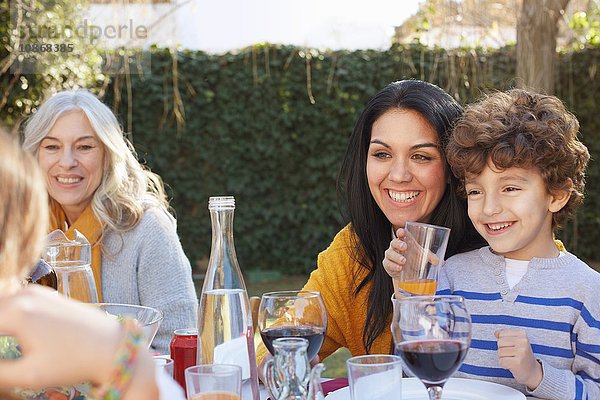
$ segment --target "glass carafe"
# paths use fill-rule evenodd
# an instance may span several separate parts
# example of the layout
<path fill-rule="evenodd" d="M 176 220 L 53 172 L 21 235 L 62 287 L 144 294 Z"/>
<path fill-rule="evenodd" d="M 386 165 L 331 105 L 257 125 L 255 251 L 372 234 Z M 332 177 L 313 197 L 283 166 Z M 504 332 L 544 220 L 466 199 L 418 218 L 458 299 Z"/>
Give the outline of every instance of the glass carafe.
<path fill-rule="evenodd" d="M 252 319 L 249 301 L 245 285 L 236 256 L 233 239 L 233 220 L 236 200 L 231 196 L 211 197 L 208 202 L 212 225 L 212 245 L 209 263 L 201 294 L 198 327 L 198 347 L 197 360 L 198 364 L 236 364 L 242 367 L 242 378 L 245 382 L 242 389 L 244 398 L 250 398 L 249 393 L 245 393 L 250 385 L 252 400 L 259 400 L 259 394 Z"/>
<path fill-rule="evenodd" d="M 324 368 L 324 364 L 317 364 L 311 372 L 310 363 L 307 356 L 308 339 L 287 337 L 283 338 L 275 339 L 272 344 L 274 349 L 275 356 L 267 360 L 264 367 L 265 384 L 272 400 L 315 400 L 324 398 L 320 382 L 320 376 Z"/>
<path fill-rule="evenodd" d="M 91 303 L 98 303 L 98 297 L 96 286 L 91 266 L 91 247 L 89 241 L 79 231 L 75 230 L 75 238 L 72 240 L 68 239 L 64 232 L 60 230 L 55 230 L 48 235 L 47 244 L 43 254 L 43 260 L 47 262 L 55 272 L 58 283 L 57 288 L 58 292 L 63 294 L 68 297 L 84 302 Z"/>

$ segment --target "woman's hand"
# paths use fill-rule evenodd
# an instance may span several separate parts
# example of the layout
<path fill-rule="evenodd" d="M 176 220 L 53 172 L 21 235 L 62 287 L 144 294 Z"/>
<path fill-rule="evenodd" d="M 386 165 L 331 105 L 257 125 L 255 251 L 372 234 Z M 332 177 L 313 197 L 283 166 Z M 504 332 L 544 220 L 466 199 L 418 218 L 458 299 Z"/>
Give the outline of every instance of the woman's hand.
<path fill-rule="evenodd" d="M 13 360 L 0 360 L 0 387 L 18 387 L 32 389 L 38 389 L 50 386 L 68 386 L 86 382 L 101 384 L 108 382 L 113 372 L 116 351 L 123 336 L 121 325 L 116 319 L 107 318 L 106 314 L 86 304 L 73 301 L 46 288 L 36 285 L 31 285 L 13 294 L 0 296 L 0 332 L 15 337 L 19 343 L 22 354 L 20 358 Z M 140 349 L 138 360 L 128 394 L 141 393 L 137 391 L 141 385 L 147 399 L 154 398 L 157 389 L 154 377 L 154 367 L 152 359 L 146 349 Z"/>
<path fill-rule="evenodd" d="M 118 321 L 107 318 L 102 312 L 94 310 L 88 305 L 70 300 L 46 288 L 35 285 L 31 285 L 13 294 L 0 297 L 0 332 L 15 337 L 20 345 L 22 356 L 15 360 L 0 360 L 0 386 L 16 386 L 37 389 L 52 385 L 68 385 L 80 383 L 84 381 L 101 382 L 109 378 L 115 352 L 121 336 L 121 329 Z"/>
<path fill-rule="evenodd" d="M 382 264 L 386 272 L 393 278 L 400 278 L 400 273 L 406 261 L 404 254 L 406 250 L 407 246 L 406 242 L 404 241 L 405 233 L 403 228 L 399 228 L 396 232 L 396 237 L 390 243 L 390 247 L 384 252 L 385 256 Z"/>
<path fill-rule="evenodd" d="M 413 270 L 416 265 L 420 265 L 425 260 L 434 265 L 440 264 L 440 259 L 436 254 L 427 249 L 424 249 L 412 236 L 406 237 L 405 229 L 399 228 L 396 232 L 396 237 L 390 243 L 390 247 L 385 251 L 384 256 L 383 265 L 385 270 L 392 278 L 396 279 L 400 277 L 400 273 L 407 263 L 407 256 L 406 254 L 408 246 L 410 245 L 412 253 L 410 257 Z M 443 266 L 443 259 L 441 264 Z"/>
<path fill-rule="evenodd" d="M 503 329 L 495 332 L 498 342 L 498 354 L 500 366 L 510 371 L 518 383 L 526 385 L 531 390 L 535 390 L 539 385 L 543 377 L 543 372 L 541 364 L 537 361 L 532 351 L 531 346 L 525 331 L 518 329 Z"/>

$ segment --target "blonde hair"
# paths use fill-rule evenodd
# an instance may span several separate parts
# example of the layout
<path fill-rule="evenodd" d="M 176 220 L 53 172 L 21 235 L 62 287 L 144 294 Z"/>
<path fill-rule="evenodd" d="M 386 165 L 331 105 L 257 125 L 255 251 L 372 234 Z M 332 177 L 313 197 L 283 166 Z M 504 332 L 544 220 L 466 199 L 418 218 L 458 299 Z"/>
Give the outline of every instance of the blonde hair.
<path fill-rule="evenodd" d="M 47 231 L 48 219 L 47 192 L 42 173 L 35 159 L 20 148 L 17 142 L 0 129 L 0 291 L 17 288 L 30 271 L 35 262 L 39 260 L 43 249 Z"/>
<path fill-rule="evenodd" d="M 92 199 L 92 210 L 103 226 L 116 231 L 125 231 L 134 227 L 139 222 L 146 208 L 157 206 L 168 211 L 169 207 L 161 178 L 140 164 L 131 143 L 124 137 L 122 130 L 115 116 L 109 108 L 87 90 L 80 89 L 60 92 L 47 99 L 28 121 L 24 131 L 23 148 L 37 156 L 40 144 L 59 118 L 66 113 L 79 110 L 84 113 L 105 149 L 104 171 L 101 182 Z"/>

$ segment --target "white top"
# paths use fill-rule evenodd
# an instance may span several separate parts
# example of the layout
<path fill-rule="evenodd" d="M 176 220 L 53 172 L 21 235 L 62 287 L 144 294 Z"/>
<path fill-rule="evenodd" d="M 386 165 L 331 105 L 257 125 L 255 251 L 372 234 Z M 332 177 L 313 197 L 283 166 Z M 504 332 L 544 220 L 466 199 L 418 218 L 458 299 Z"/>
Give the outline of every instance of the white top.
<path fill-rule="evenodd" d="M 511 290 L 519 281 L 520 281 L 527 271 L 529 260 L 517 260 L 513 259 L 505 258 L 506 266 L 506 274 L 507 282 Z"/>
<path fill-rule="evenodd" d="M 506 268 L 506 274 L 507 282 L 511 290 L 519 281 L 520 281 L 527 271 L 528 266 L 530 261 L 518 260 L 513 259 L 505 258 Z M 566 253 L 561 251 L 558 257 L 563 257 Z"/>

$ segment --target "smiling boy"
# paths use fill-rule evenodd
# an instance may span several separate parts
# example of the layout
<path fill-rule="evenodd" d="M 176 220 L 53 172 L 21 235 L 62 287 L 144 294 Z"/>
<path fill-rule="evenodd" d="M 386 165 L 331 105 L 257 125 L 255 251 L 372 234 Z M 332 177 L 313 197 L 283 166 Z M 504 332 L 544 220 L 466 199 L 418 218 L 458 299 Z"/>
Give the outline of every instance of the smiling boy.
<path fill-rule="evenodd" d="M 523 90 L 512 90 L 502 93 L 496 93 L 467 108 L 454 130 L 447 151 L 448 160 L 455 175 L 461 180 L 468 203 L 468 214 L 476 229 L 488 243 L 488 247 L 457 255 L 448 259 L 440 278 L 439 293 L 464 295 L 473 323 L 471 348 L 457 376 L 488 380 L 514 387 L 528 394 L 547 399 L 600 399 L 600 275 L 575 256 L 557 249 L 553 234 L 583 201 L 585 169 L 589 158 L 588 150 L 577 138 L 579 124 L 556 97 L 530 93 Z"/>

